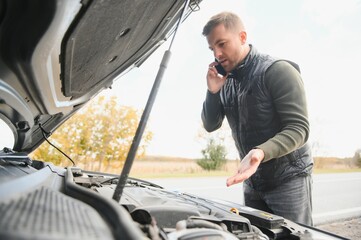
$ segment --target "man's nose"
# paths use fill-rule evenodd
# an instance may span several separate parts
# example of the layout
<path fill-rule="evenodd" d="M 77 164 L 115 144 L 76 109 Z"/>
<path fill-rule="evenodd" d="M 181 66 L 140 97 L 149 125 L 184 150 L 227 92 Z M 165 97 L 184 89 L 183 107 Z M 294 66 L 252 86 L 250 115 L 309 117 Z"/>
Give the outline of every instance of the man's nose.
<path fill-rule="evenodd" d="M 213 54 L 214 52 L 214 57 L 218 59 L 219 60 L 222 55 L 222 52 L 218 49 L 214 49 Z"/>

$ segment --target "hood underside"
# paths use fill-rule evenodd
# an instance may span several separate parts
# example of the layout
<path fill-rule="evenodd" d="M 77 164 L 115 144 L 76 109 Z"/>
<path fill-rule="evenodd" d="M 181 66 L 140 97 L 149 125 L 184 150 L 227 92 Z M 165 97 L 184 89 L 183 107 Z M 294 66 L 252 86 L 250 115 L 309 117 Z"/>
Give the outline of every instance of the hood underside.
<path fill-rule="evenodd" d="M 111 86 L 114 80 L 124 74 L 132 68 L 138 66 L 145 60 L 173 33 L 184 6 L 184 1 L 140 0 L 75 1 L 71 0 L 58 1 L 54 0 L 34 0 L 30 1 L 13 0 L 0 2 L 0 117 L 8 123 L 14 134 L 15 138 L 14 150 L 19 151 L 30 152 L 42 143 L 43 139 L 39 124 L 48 132 L 52 132 L 74 113 L 78 109 L 102 90 Z M 190 13 L 193 4 L 198 5 L 198 1 L 191 1 L 186 12 L 187 17 Z"/>

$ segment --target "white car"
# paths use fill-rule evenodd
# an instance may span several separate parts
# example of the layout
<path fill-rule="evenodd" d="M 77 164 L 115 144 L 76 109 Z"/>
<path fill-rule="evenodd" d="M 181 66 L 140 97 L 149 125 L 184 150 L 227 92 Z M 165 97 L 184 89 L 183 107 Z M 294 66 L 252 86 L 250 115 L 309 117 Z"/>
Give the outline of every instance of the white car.
<path fill-rule="evenodd" d="M 344 238 L 307 226 L 302 226 L 283 218 L 235 203 L 206 199 L 191 194 L 168 191 L 160 186 L 138 179 L 128 178 L 128 174 L 115 175 L 87 171 L 74 167 L 63 168 L 49 163 L 49 159 L 31 160 L 28 155 L 43 142 L 50 132 L 54 131 L 99 92 L 111 86 L 115 78 L 144 62 L 164 41 L 173 36 L 181 18 L 186 19 L 199 4 L 199 0 L 184 1 L 164 0 L 0 0 L 0 118 L 8 124 L 14 135 L 15 142 L 13 148 L 4 148 L 0 153 L 0 239 L 193 239 L 340 239 Z M 124 166 L 131 168 L 128 161 Z"/>

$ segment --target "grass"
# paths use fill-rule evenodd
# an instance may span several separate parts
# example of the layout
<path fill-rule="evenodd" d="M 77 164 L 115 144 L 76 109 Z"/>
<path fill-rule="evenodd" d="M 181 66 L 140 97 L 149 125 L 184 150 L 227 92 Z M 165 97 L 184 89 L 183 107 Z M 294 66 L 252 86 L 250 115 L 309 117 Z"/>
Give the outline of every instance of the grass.
<path fill-rule="evenodd" d="M 199 177 L 211 177 L 222 176 L 226 177 L 234 175 L 239 167 L 240 161 L 238 160 L 228 160 L 224 166 L 219 171 L 211 171 L 203 170 L 197 163 L 197 159 L 157 156 L 147 156 L 140 159 L 136 159 L 133 163 L 129 176 L 139 178 L 159 178 L 192 177 L 190 178 Z M 361 172 L 361 168 L 356 166 L 355 162 L 352 158 L 314 157 L 314 174 L 339 173 Z M 104 166 L 100 169 L 87 169 L 86 166 L 79 166 L 87 170 L 106 172 L 117 174 L 122 173 L 122 164 L 119 162 L 113 162 L 109 168 L 104 168 Z"/>
<path fill-rule="evenodd" d="M 140 178 L 164 178 L 187 177 L 208 177 L 225 176 L 223 177 L 232 176 L 237 170 L 240 162 L 235 160 L 231 161 L 228 161 L 220 171 L 208 171 L 204 170 L 199 166 L 197 165 L 196 160 L 192 159 L 168 157 L 147 156 L 145 158 L 134 161 L 130 176 Z M 356 167 L 351 158 L 334 158 L 316 157 L 314 160 L 314 174 L 338 173 L 361 172 L 361 168 Z M 119 171 L 116 173 L 120 173 L 120 169 Z"/>

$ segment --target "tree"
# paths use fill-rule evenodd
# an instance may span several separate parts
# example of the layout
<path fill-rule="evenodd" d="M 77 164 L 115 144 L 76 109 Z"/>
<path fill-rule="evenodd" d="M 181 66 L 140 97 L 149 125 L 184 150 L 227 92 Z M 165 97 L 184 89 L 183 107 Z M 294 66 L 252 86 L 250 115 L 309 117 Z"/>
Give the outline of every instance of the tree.
<path fill-rule="evenodd" d="M 210 138 L 206 148 L 201 151 L 203 156 L 203 158 L 197 161 L 197 164 L 203 168 L 204 169 L 209 171 L 212 170 L 219 170 L 226 162 L 226 157 L 227 153 L 225 148 L 223 145 L 215 143 L 215 140 L 212 138 Z"/>
<path fill-rule="evenodd" d="M 118 105 L 116 97 L 112 97 L 107 99 L 103 96 L 95 99 L 72 117 L 58 129 L 54 133 L 49 140 L 65 152 L 79 165 L 86 169 L 99 171 L 103 170 L 107 172 L 113 168 L 120 169 L 123 165 L 126 158 L 138 125 L 140 115 L 138 111 L 130 107 Z M 44 142 L 37 150 L 32 153 L 32 158 L 43 159 L 49 159 L 57 165 L 68 165 L 68 160 L 52 147 L 48 143 Z M 146 130 L 136 156 L 140 157 L 145 154 L 146 147 L 152 138 L 152 133 Z"/>
<path fill-rule="evenodd" d="M 227 120 L 225 119 L 223 122 L 221 127 L 215 131 L 211 132 L 207 132 L 202 125 L 199 129 L 197 136 L 197 140 L 203 148 L 204 150 L 209 143 L 211 138 L 217 144 L 219 144 L 224 146 L 226 150 L 228 159 L 236 160 L 239 161 L 240 159 L 239 154 L 237 149 L 233 138 L 232 137 L 231 129 L 230 128 Z"/>
<path fill-rule="evenodd" d="M 353 157 L 353 162 L 359 167 L 361 167 L 361 149 L 357 149 L 355 152 L 355 153 Z"/>

